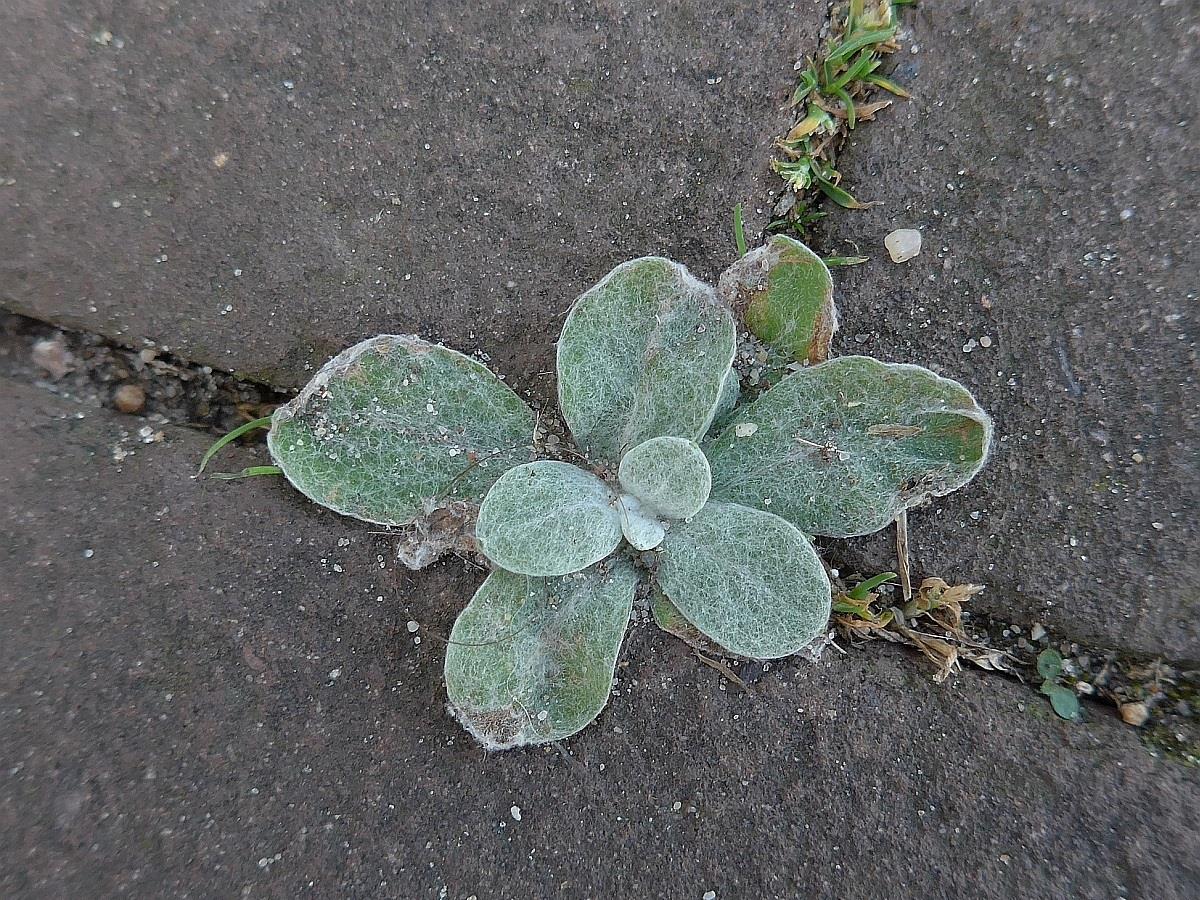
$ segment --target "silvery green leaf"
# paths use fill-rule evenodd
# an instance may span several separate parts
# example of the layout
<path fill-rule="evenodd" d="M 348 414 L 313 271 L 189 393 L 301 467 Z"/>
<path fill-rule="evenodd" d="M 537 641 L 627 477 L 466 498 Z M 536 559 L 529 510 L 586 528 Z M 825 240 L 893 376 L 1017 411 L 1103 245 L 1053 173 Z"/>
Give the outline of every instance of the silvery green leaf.
<path fill-rule="evenodd" d="M 621 515 L 616 506 L 617 498 L 604 482 L 594 475 L 568 463 L 556 461 L 538 461 L 511 468 L 496 481 L 482 503 L 476 525 L 476 535 L 481 552 L 499 567 L 520 574 L 542 576 L 557 576 L 581 570 L 606 557 L 616 549 L 622 537 Z"/>
<path fill-rule="evenodd" d="M 723 384 L 717 407 L 714 413 L 713 420 L 707 432 L 711 434 L 722 428 L 740 400 L 741 388 L 737 371 L 732 368 L 727 374 Z"/>
<path fill-rule="evenodd" d="M 702 633 L 733 654 L 760 659 L 773 659 L 794 653 L 813 641 L 826 625 L 831 609 L 831 585 L 814 548 L 798 529 L 778 516 L 735 504 L 710 502 L 690 520 L 673 525 L 660 549 L 657 582 L 680 613 Z"/>
<path fill-rule="evenodd" d="M 770 511 L 790 521 L 808 534 L 844 537 L 868 534 L 886 526 L 903 510 L 961 487 L 979 471 L 987 457 L 992 423 L 964 387 L 919 366 L 883 363 L 863 356 L 838 357 L 791 374 L 735 414 L 722 434 L 706 448 L 713 471 L 712 497 Z"/>
<path fill-rule="evenodd" d="M 720 276 L 718 289 L 721 298 L 742 315 L 748 330 L 767 344 L 796 360 L 817 363 L 828 358 L 833 334 L 837 327 L 832 278 L 823 260 L 800 242 L 782 235 L 775 235 L 764 245 L 744 255 Z"/>
<path fill-rule="evenodd" d="M 653 549 L 661 543 L 665 535 L 664 525 L 645 509 L 637 498 L 629 495 L 621 495 L 619 502 L 619 507 L 622 517 L 622 528 L 625 539 L 635 550 L 642 551 Z"/>
<path fill-rule="evenodd" d="M 295 399 L 275 411 L 268 439 L 271 455 L 289 481 L 307 497 L 337 512 L 386 526 L 406 524 L 455 499 L 477 504 L 494 481 L 509 467 L 532 458 L 534 416 L 521 399 L 480 363 L 460 353 L 413 336 L 381 335 L 351 347 L 325 365 Z"/>
<path fill-rule="evenodd" d="M 597 460 L 616 464 L 628 449 L 651 437 L 670 435 L 696 440 L 704 434 L 717 408 L 735 348 L 735 331 L 732 315 L 710 287 L 693 278 L 683 266 L 659 257 L 645 257 L 620 265 L 576 301 L 564 325 L 558 345 L 558 385 L 560 409 L 578 446 Z"/>
<path fill-rule="evenodd" d="M 491 573 L 454 624 L 446 654 L 445 679 L 452 711 L 466 729 L 487 749 L 503 749 L 558 740 L 571 736 L 594 720 L 608 700 L 619 649 L 628 624 L 639 574 L 627 560 L 618 558 L 578 573 L 556 578 L 540 578 L 499 571 Z"/>
<path fill-rule="evenodd" d="M 711 485 L 711 474 L 708 462 L 700 448 L 695 442 L 680 437 L 656 437 L 643 442 L 627 452 L 620 462 L 619 481 L 626 492 L 636 497 L 651 511 L 669 519 L 681 519 L 689 517 L 698 511 L 708 498 Z"/>
<path fill-rule="evenodd" d="M 666 596 L 656 584 L 650 593 L 650 609 L 656 625 L 662 630 L 681 640 L 686 644 L 705 654 L 731 656 L 730 652 L 707 637 L 683 616 L 679 610 Z"/>

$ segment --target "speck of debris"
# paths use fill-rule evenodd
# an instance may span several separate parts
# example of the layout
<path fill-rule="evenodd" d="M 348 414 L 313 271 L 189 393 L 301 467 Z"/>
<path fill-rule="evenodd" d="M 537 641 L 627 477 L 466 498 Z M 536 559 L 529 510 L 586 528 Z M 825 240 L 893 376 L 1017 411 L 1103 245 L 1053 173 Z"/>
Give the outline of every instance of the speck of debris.
<path fill-rule="evenodd" d="M 918 230 L 909 228 L 893 230 L 884 239 L 885 246 L 893 262 L 898 264 L 906 262 L 916 257 L 921 252 L 922 242 L 921 234 Z"/>
<path fill-rule="evenodd" d="M 735 435 L 738 437 L 749 437 L 755 434 L 758 429 L 758 424 L 746 422 L 735 425 Z"/>
<path fill-rule="evenodd" d="M 516 805 L 512 805 L 510 809 L 510 813 L 513 819 L 519 823 L 522 819 L 522 813 L 520 807 Z"/>
<path fill-rule="evenodd" d="M 409 620 L 407 623 L 407 629 L 410 633 L 414 633 L 418 631 L 420 627 L 419 623 L 414 620 Z"/>

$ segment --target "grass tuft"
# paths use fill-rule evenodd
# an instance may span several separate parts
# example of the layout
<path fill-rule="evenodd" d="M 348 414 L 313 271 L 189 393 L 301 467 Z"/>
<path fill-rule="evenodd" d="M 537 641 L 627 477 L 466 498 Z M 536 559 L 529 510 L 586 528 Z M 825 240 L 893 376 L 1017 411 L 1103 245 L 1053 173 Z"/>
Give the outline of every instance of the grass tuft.
<path fill-rule="evenodd" d="M 912 0 L 849 0 L 838 27 L 819 55 L 802 68 L 797 85 L 787 105 L 800 110 L 796 124 L 776 143 L 781 155 L 772 162 L 772 167 L 802 199 L 783 218 L 772 222 L 767 231 L 797 230 L 803 236 L 807 223 L 798 223 L 797 214 L 807 209 L 821 194 L 844 208 L 857 209 L 872 205 L 859 201 L 841 185 L 842 175 L 835 169 L 836 153 L 849 132 L 887 106 L 890 100 L 871 100 L 872 95 L 881 91 L 906 100 L 910 95 L 903 87 L 876 73 L 887 55 L 899 49 L 896 9 Z"/>

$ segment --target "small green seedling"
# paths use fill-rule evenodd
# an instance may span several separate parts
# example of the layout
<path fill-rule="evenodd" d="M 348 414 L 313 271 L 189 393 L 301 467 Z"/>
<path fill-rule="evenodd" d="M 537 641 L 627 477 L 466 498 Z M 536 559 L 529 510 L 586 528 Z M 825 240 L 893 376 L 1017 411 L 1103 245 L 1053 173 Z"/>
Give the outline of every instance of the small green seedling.
<path fill-rule="evenodd" d="M 558 400 L 575 445 L 553 458 L 536 439 L 536 417 L 518 396 L 478 361 L 412 336 L 376 336 L 340 354 L 270 420 L 268 446 L 275 466 L 305 496 L 340 513 L 406 529 L 405 561 L 417 568 L 448 549 L 475 549 L 494 569 L 458 618 L 449 638 L 444 674 L 452 712 L 469 732 L 490 750 L 543 743 L 571 736 L 596 718 L 610 694 L 616 662 L 636 597 L 648 597 L 660 626 L 709 652 L 767 661 L 799 652 L 825 634 L 831 610 L 831 584 L 809 536 L 866 534 L 891 522 L 898 512 L 963 485 L 988 456 L 991 422 L 964 388 L 925 369 L 854 356 L 828 359 L 836 321 L 829 270 L 806 246 L 779 234 L 735 262 L 713 289 L 667 258 L 647 257 L 624 263 L 574 301 L 557 344 Z M 733 362 L 740 325 L 797 368 L 751 400 L 742 398 Z M 890 572 L 855 589 L 863 596 Z"/>
<path fill-rule="evenodd" d="M 1080 716 L 1080 704 L 1076 693 L 1059 681 L 1063 671 L 1063 658 L 1057 650 L 1048 648 L 1040 652 L 1036 661 L 1037 670 L 1043 681 L 1039 690 L 1048 697 L 1056 714 L 1065 720 L 1074 721 Z"/>

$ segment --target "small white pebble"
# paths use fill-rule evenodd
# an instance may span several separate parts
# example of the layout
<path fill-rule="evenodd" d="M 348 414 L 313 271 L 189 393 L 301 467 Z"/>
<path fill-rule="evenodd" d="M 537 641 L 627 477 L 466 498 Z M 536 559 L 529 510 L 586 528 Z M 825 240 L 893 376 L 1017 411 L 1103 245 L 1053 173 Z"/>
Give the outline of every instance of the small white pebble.
<path fill-rule="evenodd" d="M 978 342 L 980 346 L 986 349 L 991 347 L 993 342 L 990 336 L 985 335 L 980 337 Z"/>
<path fill-rule="evenodd" d="M 83 554 L 84 558 L 90 559 L 94 557 L 94 550 L 90 548 L 84 550 Z"/>
<path fill-rule="evenodd" d="M 510 813 L 513 819 L 518 822 L 522 820 L 522 813 L 520 807 L 514 804 L 510 809 Z"/>
<path fill-rule="evenodd" d="M 906 262 L 916 257 L 921 252 L 922 242 L 921 233 L 915 229 L 906 228 L 894 230 L 885 237 L 884 242 L 886 248 L 892 261 L 897 264 Z"/>
<path fill-rule="evenodd" d="M 970 339 L 963 345 L 962 350 L 963 353 L 971 353 L 978 345 L 975 339 Z"/>
<path fill-rule="evenodd" d="M 342 672 L 341 668 L 334 668 L 329 673 L 329 678 L 332 680 L 336 680 L 341 676 Z"/>
<path fill-rule="evenodd" d="M 716 893 L 710 890 L 704 893 L 702 900 L 716 900 Z"/>
<path fill-rule="evenodd" d="M 407 629 L 410 633 L 414 633 L 418 631 L 420 626 L 418 622 L 414 620 L 407 621 Z"/>

